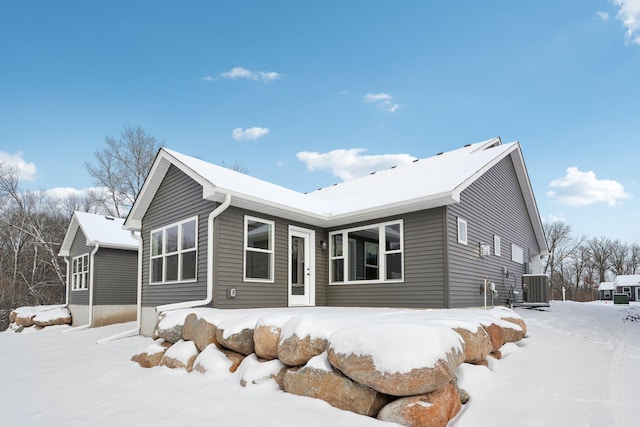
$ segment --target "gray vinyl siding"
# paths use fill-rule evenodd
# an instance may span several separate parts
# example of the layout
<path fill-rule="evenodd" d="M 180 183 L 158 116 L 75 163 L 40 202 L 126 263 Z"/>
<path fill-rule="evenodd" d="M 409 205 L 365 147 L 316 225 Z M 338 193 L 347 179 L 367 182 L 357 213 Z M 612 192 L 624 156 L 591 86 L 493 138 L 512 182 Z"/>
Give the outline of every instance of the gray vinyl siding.
<path fill-rule="evenodd" d="M 327 305 L 332 306 L 393 307 L 439 308 L 445 305 L 445 271 L 444 208 L 435 208 L 367 222 L 349 225 L 329 230 L 334 231 L 367 225 L 402 219 L 404 236 L 404 282 L 374 283 L 337 284 L 328 286 Z"/>
<path fill-rule="evenodd" d="M 82 229 L 78 227 L 77 231 L 72 243 L 69 254 L 69 269 L 71 270 L 72 266 L 72 259 L 79 256 L 89 254 L 95 247 L 86 245 L 86 237 L 82 231 Z M 89 288 L 90 284 L 87 284 L 87 290 L 69 290 L 69 303 L 73 305 L 89 305 Z M 89 265 L 89 278 L 92 273 L 93 266 Z M 71 271 L 69 277 L 70 282 L 66 285 L 71 287 Z M 89 261 L 90 263 L 90 256 Z"/>
<path fill-rule="evenodd" d="M 511 158 L 508 156 L 490 169 L 461 193 L 461 202 L 447 207 L 448 261 L 448 284 L 450 291 L 450 307 L 481 306 L 484 301 L 480 289 L 485 277 L 495 283 L 499 293 L 494 303 L 498 305 L 505 305 L 509 286 L 515 285 L 517 291 L 521 291 L 521 277 L 525 272 L 525 265 L 511 261 L 511 244 L 514 243 L 523 249 L 525 264 L 533 256 L 538 254 L 537 244 L 532 226 Z M 458 216 L 467 221 L 468 245 L 458 244 L 457 227 Z M 491 255 L 481 259 L 479 247 L 481 242 L 491 245 Z M 494 234 L 501 237 L 501 256 L 494 256 Z M 502 273 L 502 267 L 508 268 L 509 274 L 506 278 Z"/>
<path fill-rule="evenodd" d="M 320 248 L 320 240 L 327 241 L 327 235 L 324 230 L 304 224 L 293 222 L 261 213 L 244 210 L 236 207 L 230 207 L 219 216 L 216 221 L 215 237 L 216 255 L 215 267 L 214 294 L 215 306 L 219 308 L 288 307 L 288 281 L 289 255 L 288 240 L 289 226 L 292 225 L 316 231 L 316 246 L 315 250 L 316 260 L 316 305 L 326 305 L 327 263 L 327 251 Z M 265 220 L 273 221 L 275 225 L 274 236 L 274 273 L 273 282 L 263 282 L 244 280 L 244 221 L 245 215 Z M 237 296 L 233 298 L 228 298 L 228 292 L 231 288 L 236 289 Z"/>
<path fill-rule="evenodd" d="M 142 305 L 146 307 L 179 302 L 204 299 L 206 295 L 207 267 L 207 223 L 209 214 L 215 209 L 216 203 L 202 199 L 202 187 L 187 175 L 172 165 L 167 172 L 155 196 L 143 218 L 142 224 L 143 248 L 143 282 Z M 155 230 L 195 216 L 198 218 L 197 280 L 193 282 L 149 285 L 150 247 L 150 232 Z"/>
<path fill-rule="evenodd" d="M 136 304 L 137 296 L 137 251 L 105 248 L 100 248 L 94 256 L 94 268 L 93 268 L 95 288 L 94 293 L 94 305 L 131 305 Z"/>

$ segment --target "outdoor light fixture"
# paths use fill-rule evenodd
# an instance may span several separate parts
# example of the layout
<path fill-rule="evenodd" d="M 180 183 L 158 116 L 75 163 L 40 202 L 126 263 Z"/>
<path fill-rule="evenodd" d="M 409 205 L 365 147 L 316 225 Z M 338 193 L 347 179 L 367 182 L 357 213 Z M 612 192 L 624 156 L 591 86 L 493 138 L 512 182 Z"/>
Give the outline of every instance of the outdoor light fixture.
<path fill-rule="evenodd" d="M 327 249 L 327 245 L 326 241 L 322 240 L 320 240 L 320 245 L 321 249 L 325 250 Z"/>

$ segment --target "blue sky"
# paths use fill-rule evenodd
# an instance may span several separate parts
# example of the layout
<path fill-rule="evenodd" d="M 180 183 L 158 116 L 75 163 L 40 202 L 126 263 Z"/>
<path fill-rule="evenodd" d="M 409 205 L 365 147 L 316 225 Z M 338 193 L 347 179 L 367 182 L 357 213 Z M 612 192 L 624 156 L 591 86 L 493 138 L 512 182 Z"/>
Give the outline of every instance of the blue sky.
<path fill-rule="evenodd" d="M 105 136 L 117 136 L 125 124 L 141 126 L 173 149 L 215 163 L 241 163 L 251 175 L 301 191 L 308 191 L 414 157 L 425 157 L 498 136 L 505 142 L 520 140 L 542 220 L 565 220 L 576 234 L 610 237 L 632 243 L 640 243 L 638 165 L 640 157 L 640 0 L 472 1 L 329 1 L 317 2 L 289 1 L 108 1 L 4 1 L 0 3 L 0 160 L 21 166 L 23 189 L 86 188 L 94 185 L 84 166 L 104 144 Z"/>

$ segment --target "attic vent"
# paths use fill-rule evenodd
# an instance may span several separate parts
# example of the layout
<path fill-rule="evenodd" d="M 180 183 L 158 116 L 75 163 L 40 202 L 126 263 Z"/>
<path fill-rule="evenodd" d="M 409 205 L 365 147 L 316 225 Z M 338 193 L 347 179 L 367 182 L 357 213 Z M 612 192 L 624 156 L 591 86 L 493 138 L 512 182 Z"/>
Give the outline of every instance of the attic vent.
<path fill-rule="evenodd" d="M 443 154 L 445 153 L 443 152 L 439 152 L 438 151 L 437 156 L 439 156 Z"/>
<path fill-rule="evenodd" d="M 396 165 L 395 165 L 390 168 L 390 169 L 394 169 L 398 166 Z"/>
<path fill-rule="evenodd" d="M 373 175 L 377 172 L 375 171 L 374 171 L 369 174 L 372 175 Z"/>
<path fill-rule="evenodd" d="M 338 184 L 339 183 L 334 183 L 333 186 L 337 186 Z"/>
<path fill-rule="evenodd" d="M 418 162 L 420 159 L 414 159 L 413 162 L 414 163 Z"/>
<path fill-rule="evenodd" d="M 471 144 L 467 144 L 463 146 L 466 147 L 464 148 L 469 147 L 471 146 Z"/>
<path fill-rule="evenodd" d="M 107 220 L 114 221 L 115 218 L 114 217 L 109 215 L 105 215 L 105 219 Z"/>

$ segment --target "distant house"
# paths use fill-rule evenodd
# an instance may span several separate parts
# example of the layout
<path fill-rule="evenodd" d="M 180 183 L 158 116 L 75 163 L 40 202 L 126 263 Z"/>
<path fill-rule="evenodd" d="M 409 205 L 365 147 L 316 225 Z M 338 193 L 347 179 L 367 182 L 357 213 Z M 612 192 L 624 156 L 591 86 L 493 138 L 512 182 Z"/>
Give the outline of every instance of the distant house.
<path fill-rule="evenodd" d="M 616 289 L 616 293 L 621 293 L 625 294 L 629 297 L 629 301 L 640 301 L 640 275 L 617 275 L 614 282 Z"/>
<path fill-rule="evenodd" d="M 151 335 L 159 311 L 202 305 L 223 308 L 307 306 L 371 306 L 440 308 L 478 306 L 483 304 L 482 286 L 486 278 L 495 284 L 497 304 L 505 304 L 510 289 L 520 290 L 523 273 L 540 273 L 540 257 L 548 253 L 544 233 L 519 143 L 503 144 L 496 138 L 359 178 L 304 194 L 164 148 L 160 151 L 123 227 L 140 232 L 143 239 L 141 333 Z"/>
<path fill-rule="evenodd" d="M 615 282 L 601 282 L 598 287 L 599 295 L 599 299 L 602 300 L 613 300 L 613 294 L 616 293 L 616 287 Z"/>
<path fill-rule="evenodd" d="M 67 264 L 67 303 L 72 315 L 73 326 L 101 326 L 114 323 L 136 320 L 137 302 L 138 241 L 132 237 L 130 232 L 123 229 L 123 219 L 81 212 L 74 212 L 63 241 L 59 255 L 64 257 Z"/>

